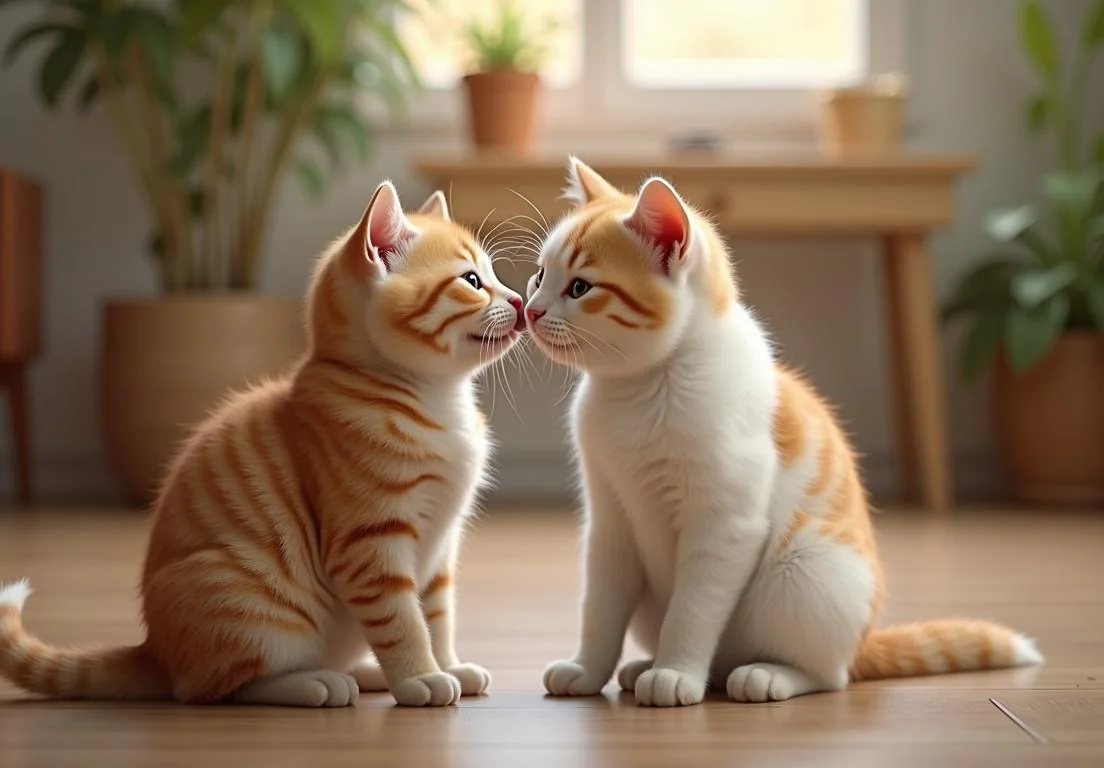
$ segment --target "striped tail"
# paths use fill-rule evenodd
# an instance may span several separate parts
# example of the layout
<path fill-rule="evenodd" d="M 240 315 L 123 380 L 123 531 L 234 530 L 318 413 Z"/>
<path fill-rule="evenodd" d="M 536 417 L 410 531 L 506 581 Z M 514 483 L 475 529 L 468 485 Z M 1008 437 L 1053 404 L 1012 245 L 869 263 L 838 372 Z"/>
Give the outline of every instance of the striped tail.
<path fill-rule="evenodd" d="M 944 619 L 906 624 L 870 631 L 861 644 L 850 669 L 852 680 L 872 680 L 1013 667 L 1040 664 L 1044 661 L 1033 640 L 1006 627 L 990 622 L 975 620 Z"/>
<path fill-rule="evenodd" d="M 169 679 L 142 646 L 82 651 L 57 648 L 44 643 L 26 633 L 21 620 L 21 611 L 31 591 L 28 581 L 24 580 L 0 588 L 0 676 L 29 692 L 56 699 L 149 700 L 170 698 L 172 690 Z"/>

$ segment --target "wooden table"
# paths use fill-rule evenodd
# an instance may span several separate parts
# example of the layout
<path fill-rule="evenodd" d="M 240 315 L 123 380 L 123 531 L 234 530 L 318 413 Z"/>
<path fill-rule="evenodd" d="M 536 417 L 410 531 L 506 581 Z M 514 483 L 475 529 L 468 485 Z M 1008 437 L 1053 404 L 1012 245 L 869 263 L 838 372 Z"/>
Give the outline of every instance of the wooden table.
<path fill-rule="evenodd" d="M 950 509 L 952 499 L 936 299 L 933 291 L 926 237 L 930 231 L 953 223 L 955 181 L 976 165 L 972 156 L 910 154 L 836 160 L 812 156 L 736 160 L 721 156 L 667 156 L 609 159 L 588 156 L 581 158 L 619 188 L 634 190 L 648 174 L 659 174 L 670 180 L 688 201 L 710 213 L 725 236 L 792 237 L 858 235 L 875 237 L 881 245 L 898 439 L 898 452 L 905 494 L 936 513 Z M 528 197 L 550 219 L 564 211 L 568 203 L 559 197 L 565 184 L 566 159 L 471 155 L 465 157 L 416 159 L 414 166 L 434 187 L 449 191 L 455 219 L 478 225 L 491 209 L 490 224 L 529 209 L 510 189 Z"/>

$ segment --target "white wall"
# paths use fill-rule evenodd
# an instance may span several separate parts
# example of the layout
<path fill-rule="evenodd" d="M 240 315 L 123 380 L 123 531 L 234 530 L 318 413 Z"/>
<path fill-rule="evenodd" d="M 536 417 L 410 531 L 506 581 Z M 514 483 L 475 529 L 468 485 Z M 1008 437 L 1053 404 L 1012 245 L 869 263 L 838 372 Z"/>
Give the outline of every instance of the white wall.
<path fill-rule="evenodd" d="M 144 209 L 103 115 L 45 114 L 34 96 L 29 56 L 13 69 L 0 71 L 0 164 L 19 167 L 46 184 L 47 234 L 45 353 L 33 368 L 34 446 L 38 484 L 44 497 L 72 499 L 111 498 L 115 489 L 106 467 L 97 418 L 97 370 L 101 298 L 107 295 L 152 292 L 155 275 L 141 249 L 146 230 Z M 1033 79 L 1018 47 L 1017 4 L 1009 0 L 914 0 L 909 3 L 908 40 L 916 125 L 910 143 L 918 147 L 977 152 L 982 166 L 960 186 L 957 226 L 933 238 L 937 284 L 943 293 L 950 279 L 985 247 L 979 220 L 987 209 L 1028 199 L 1049 158 L 1045 147 L 1025 135 L 1020 116 Z M 803 366 L 843 413 L 867 462 L 867 473 L 876 491 L 893 487 L 888 390 L 881 333 L 880 285 L 869 243 L 768 243 L 734 242 L 745 289 L 790 360 Z M 407 202 L 420 201 L 429 191 L 406 165 L 412 152 L 460 147 L 457 137 L 438 142 L 382 137 L 374 163 L 337 184 L 320 207 L 303 201 L 295 184 L 286 185 L 280 198 L 262 282 L 264 290 L 300 296 L 314 254 L 360 213 L 374 185 L 384 176 L 394 178 Z M 560 488 L 565 477 L 561 407 L 553 408 L 564 374 L 555 370 L 551 381 L 532 389 L 515 373 L 510 380 L 524 424 L 497 393 L 493 421 L 500 439 L 500 483 L 511 492 L 543 493 Z M 964 388 L 957 381 L 950 338 L 946 340 L 947 378 L 956 469 L 961 490 L 969 496 L 988 495 L 995 487 L 984 387 Z M 1071 38 L 1087 0 L 1049 0 L 1047 6 Z M 599 156 L 606 141 L 577 139 L 545 144 L 549 150 Z M 6 419 L 0 421 L 0 491 L 11 489 Z M 24 11 L 11 8 L 0 15 L 0 36 L 5 42 Z M 1097 98 L 1092 106 L 1098 125 L 1104 124 L 1104 100 Z M 659 138 L 641 143 L 641 149 L 659 149 Z"/>

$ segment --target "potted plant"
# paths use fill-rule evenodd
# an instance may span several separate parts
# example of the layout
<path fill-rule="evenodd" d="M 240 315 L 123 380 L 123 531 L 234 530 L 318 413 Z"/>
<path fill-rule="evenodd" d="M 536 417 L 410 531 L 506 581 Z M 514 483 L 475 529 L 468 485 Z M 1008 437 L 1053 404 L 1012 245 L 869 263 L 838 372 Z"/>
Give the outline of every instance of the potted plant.
<path fill-rule="evenodd" d="M 475 145 L 479 148 L 521 153 L 530 152 L 534 144 L 541 84 L 539 70 L 549 52 L 545 39 L 558 28 L 556 19 L 548 16 L 541 25 L 528 29 L 519 4 L 513 0 L 500 0 L 496 14 L 485 25 L 475 18 L 462 25 L 463 41 L 473 57 L 472 70 L 463 79 L 468 99 L 470 128 Z"/>
<path fill-rule="evenodd" d="M 1028 57 L 1041 80 L 1041 92 L 1028 103 L 1029 126 L 1036 133 L 1052 131 L 1059 168 L 1043 177 L 1041 200 L 1015 209 L 995 212 L 987 220 L 987 231 L 999 248 L 972 268 L 960 279 L 942 312 L 947 320 L 969 319 L 970 326 L 960 349 L 961 372 L 971 379 L 991 365 L 995 368 L 992 397 L 998 452 L 1015 498 L 1028 503 L 1088 505 L 1104 503 L 1104 133 L 1083 141 L 1082 107 L 1096 55 L 1104 45 L 1104 0 L 1093 3 L 1072 56 L 1062 57 L 1049 20 L 1036 0 L 1029 0 L 1021 5 L 1020 32 Z"/>
<path fill-rule="evenodd" d="M 277 188 L 291 170 L 313 198 L 323 193 L 328 177 L 344 165 L 350 147 L 360 161 L 369 156 L 370 127 L 358 103 L 368 94 L 382 96 L 391 107 L 400 106 L 404 88 L 418 81 L 389 16 L 401 0 L 190 0 L 122 2 L 118 0 L 56 0 L 46 5 L 40 17 L 14 35 L 7 48 L 6 61 L 45 42 L 38 80 L 40 98 L 52 109 L 71 99 L 82 109 L 104 105 L 144 196 L 152 226 L 148 246 L 162 291 L 153 297 L 108 297 L 103 303 L 102 418 L 110 460 L 127 495 L 137 502 L 151 498 L 166 464 L 188 427 L 202 418 L 228 390 L 286 368 L 306 349 L 299 301 L 258 292 L 257 282 Z"/>

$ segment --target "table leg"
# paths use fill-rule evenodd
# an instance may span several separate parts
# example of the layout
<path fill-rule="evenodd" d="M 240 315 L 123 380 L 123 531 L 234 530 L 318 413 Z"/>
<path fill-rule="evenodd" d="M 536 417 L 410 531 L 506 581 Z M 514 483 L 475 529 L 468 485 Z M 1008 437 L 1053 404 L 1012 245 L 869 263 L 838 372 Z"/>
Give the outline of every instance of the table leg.
<path fill-rule="evenodd" d="M 900 265 L 893 249 L 891 240 L 887 239 L 883 246 L 882 263 L 884 282 L 883 299 L 885 311 L 887 346 L 892 387 L 897 473 L 902 500 L 913 503 L 919 500 L 918 463 L 916 448 L 916 439 L 909 405 L 913 397 L 909 376 L 906 350 L 908 341 L 905 335 L 901 302 L 896 299 L 900 276 Z"/>
<path fill-rule="evenodd" d="M 920 500 L 931 512 L 946 512 L 951 507 L 951 480 L 937 310 L 930 272 L 930 262 L 922 233 L 901 233 L 886 238 L 884 256 L 887 285 L 890 343 L 897 404 L 899 442 L 906 489 L 914 488 L 919 477 Z"/>
<path fill-rule="evenodd" d="M 26 381 L 26 365 L 23 361 L 0 364 L 0 379 L 8 391 L 12 440 L 12 444 L 15 454 L 17 470 L 17 497 L 20 504 L 29 505 L 32 501 L 31 465 L 30 452 L 30 424 L 29 403 Z"/>

